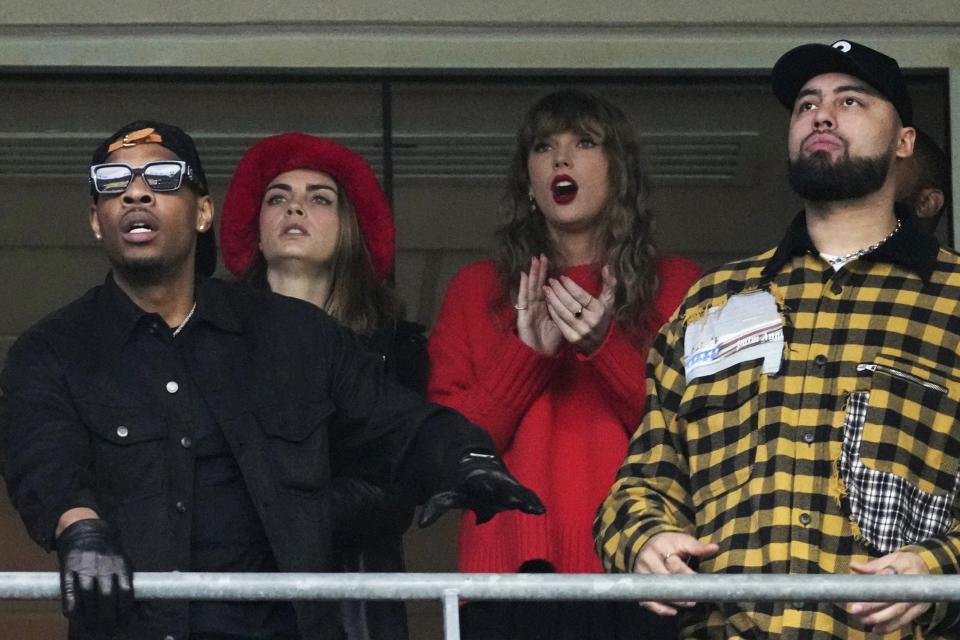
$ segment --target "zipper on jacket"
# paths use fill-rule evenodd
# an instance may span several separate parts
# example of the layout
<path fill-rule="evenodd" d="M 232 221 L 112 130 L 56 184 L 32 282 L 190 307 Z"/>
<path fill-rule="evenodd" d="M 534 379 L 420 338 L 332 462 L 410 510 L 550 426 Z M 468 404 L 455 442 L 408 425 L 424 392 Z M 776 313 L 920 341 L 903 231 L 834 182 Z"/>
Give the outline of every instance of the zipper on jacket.
<path fill-rule="evenodd" d="M 898 369 L 883 365 L 867 363 L 861 363 L 857 365 L 857 372 L 867 371 L 883 373 L 887 375 L 920 385 L 928 389 L 937 391 L 944 394 L 948 394 L 948 389 L 941 385 L 924 380 L 916 376 Z"/>

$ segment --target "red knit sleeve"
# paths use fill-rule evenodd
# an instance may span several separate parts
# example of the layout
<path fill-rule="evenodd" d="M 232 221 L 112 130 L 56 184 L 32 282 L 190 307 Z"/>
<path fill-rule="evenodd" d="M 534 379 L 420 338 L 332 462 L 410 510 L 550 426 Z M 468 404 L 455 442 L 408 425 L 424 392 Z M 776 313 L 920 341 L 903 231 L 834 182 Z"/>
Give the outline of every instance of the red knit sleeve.
<path fill-rule="evenodd" d="M 489 306 L 497 284 L 491 263 L 479 263 L 467 267 L 454 278 L 448 287 L 437 321 L 428 341 L 431 368 L 428 395 L 430 400 L 458 410 L 470 420 L 487 430 L 501 453 L 508 449 L 518 424 L 533 402 L 542 392 L 557 362 L 555 358 L 541 356 L 521 342 L 514 334 L 510 326 L 499 328 Z"/>
<path fill-rule="evenodd" d="M 590 363 L 599 374 L 610 390 L 610 403 L 623 424 L 628 426 L 628 432 L 633 433 L 642 420 L 646 390 L 646 349 L 640 349 L 635 339 L 625 333 L 616 322 L 612 322 L 610 330 L 605 340 L 591 356 L 581 356 L 582 360 Z M 697 264 L 683 258 L 667 256 L 658 261 L 657 267 L 660 284 L 654 304 L 654 319 L 650 327 L 650 340 L 664 322 L 670 317 L 683 300 L 687 291 L 700 275 L 701 270 Z"/>

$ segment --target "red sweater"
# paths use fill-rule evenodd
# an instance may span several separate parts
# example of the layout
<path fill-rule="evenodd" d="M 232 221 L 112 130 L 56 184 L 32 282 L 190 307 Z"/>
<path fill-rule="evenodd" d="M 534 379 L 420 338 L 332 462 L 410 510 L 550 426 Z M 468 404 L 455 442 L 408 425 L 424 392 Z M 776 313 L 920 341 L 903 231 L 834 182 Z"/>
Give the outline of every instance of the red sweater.
<path fill-rule="evenodd" d="M 630 436 L 641 421 L 645 397 L 645 351 L 639 350 L 614 322 L 604 343 L 588 358 L 566 345 L 553 357 L 541 356 L 521 342 L 515 334 L 515 311 L 509 306 L 491 313 L 491 303 L 501 293 L 493 263 L 485 260 L 466 267 L 451 280 L 438 320 L 429 340 L 431 371 L 428 394 L 431 400 L 456 409 L 489 432 L 512 474 L 538 494 L 548 508 L 544 517 L 505 511 L 478 528 L 470 512 L 462 519 L 459 542 L 459 567 L 464 572 L 515 572 L 524 560 L 546 558 L 564 573 L 599 572 L 602 568 L 594 552 L 591 528 L 595 510 L 607 493 L 624 458 Z M 660 286 L 650 324 L 651 337 L 676 309 L 701 270 L 694 263 L 677 257 L 662 257 L 657 264 Z M 570 268 L 564 273 L 596 297 L 601 292 L 600 266 L 585 265 Z"/>

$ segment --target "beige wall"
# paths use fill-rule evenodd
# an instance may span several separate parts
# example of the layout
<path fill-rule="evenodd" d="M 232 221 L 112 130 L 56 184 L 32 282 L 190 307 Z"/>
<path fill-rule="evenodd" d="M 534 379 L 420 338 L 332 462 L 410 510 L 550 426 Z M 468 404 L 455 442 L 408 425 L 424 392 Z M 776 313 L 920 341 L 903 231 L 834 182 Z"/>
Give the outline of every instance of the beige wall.
<path fill-rule="evenodd" d="M 748 2 L 704 2 L 697 0 L 630 2 L 599 0 L 594 2 L 498 1 L 489 2 L 428 0 L 385 3 L 373 0 L 326 2 L 303 0 L 282 3 L 247 0 L 225 4 L 191 0 L 162 3 L 97 0 L 79 3 L 38 1 L 6 4 L 0 10 L 0 66 L 143 66 L 299 68 L 631 68 L 768 68 L 786 43 L 847 37 L 878 44 L 910 66 L 955 66 L 960 64 L 960 11 L 955 0 L 920 2 Z"/>
<path fill-rule="evenodd" d="M 159 23 L 269 23 L 320 20 L 335 23 L 459 24 L 466 23 L 496 24 L 591 23 L 606 25 L 710 22 L 735 25 L 776 24 L 817 25 L 827 23 L 902 24 L 939 24 L 957 22 L 957 6 L 948 0 L 932 0 L 924 2 L 849 0 L 843 2 L 816 0 L 800 3 L 787 0 L 723 2 L 706 3 L 702 0 L 674 0 L 670 2 L 601 0 L 588 3 L 577 1 L 534 0 L 518 3 L 513 0 L 398 0 L 388 3 L 377 0 L 342 0 L 338 1 L 288 0 L 282 3 L 269 3 L 252 0 L 230 2 L 228 11 L 225 4 L 192 0 L 167 0 L 157 12 L 158 5 L 142 0 L 117 3 L 110 0 L 88 0 L 82 4 L 59 0 L 36 0 L 29 2 L 0 7 L 0 22 L 7 24 L 109 24 L 154 22 Z"/>

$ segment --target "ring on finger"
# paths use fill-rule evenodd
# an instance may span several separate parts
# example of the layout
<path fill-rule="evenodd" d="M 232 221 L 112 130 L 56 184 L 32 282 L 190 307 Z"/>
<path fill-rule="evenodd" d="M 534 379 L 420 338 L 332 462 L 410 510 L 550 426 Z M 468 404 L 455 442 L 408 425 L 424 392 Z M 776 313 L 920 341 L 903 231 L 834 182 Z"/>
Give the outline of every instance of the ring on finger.
<path fill-rule="evenodd" d="M 676 555 L 674 552 L 668 552 L 663 556 L 662 561 L 664 564 L 672 557 Z"/>
<path fill-rule="evenodd" d="M 577 303 L 579 304 L 579 308 L 573 314 L 575 318 L 580 318 L 582 315 L 584 309 L 584 305 Z"/>
<path fill-rule="evenodd" d="M 519 311 L 525 310 L 529 307 L 525 305 L 521 306 L 520 304 L 516 304 L 514 305 L 513 305 L 515 309 Z"/>

